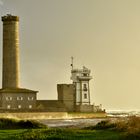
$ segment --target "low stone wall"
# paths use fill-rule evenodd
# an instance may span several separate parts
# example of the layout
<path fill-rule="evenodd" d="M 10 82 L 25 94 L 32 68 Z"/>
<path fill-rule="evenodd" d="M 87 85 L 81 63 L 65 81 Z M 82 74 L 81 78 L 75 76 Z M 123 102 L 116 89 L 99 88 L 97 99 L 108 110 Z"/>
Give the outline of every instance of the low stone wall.
<path fill-rule="evenodd" d="M 25 113 L 19 112 L 21 113 L 0 113 L 0 118 L 7 118 L 22 119 L 35 119 L 33 120 L 40 119 L 62 119 L 66 118 L 68 114 L 66 113 L 68 112 L 32 112 L 28 113 L 30 112 Z"/>
<path fill-rule="evenodd" d="M 100 113 L 95 112 L 97 113 L 69 113 L 68 116 L 70 118 L 103 118 L 107 117 L 107 113 L 103 112 L 98 112 Z"/>
<path fill-rule="evenodd" d="M 76 111 L 79 112 L 93 112 L 93 105 L 77 105 L 76 107 Z"/>
<path fill-rule="evenodd" d="M 33 120 L 42 119 L 65 119 L 80 118 L 102 118 L 107 117 L 106 113 L 75 113 L 59 112 L 32 112 L 28 113 L 30 112 L 25 113 L 21 112 L 22 113 L 0 113 L 0 118 L 7 118 L 22 119 L 35 119 Z"/>

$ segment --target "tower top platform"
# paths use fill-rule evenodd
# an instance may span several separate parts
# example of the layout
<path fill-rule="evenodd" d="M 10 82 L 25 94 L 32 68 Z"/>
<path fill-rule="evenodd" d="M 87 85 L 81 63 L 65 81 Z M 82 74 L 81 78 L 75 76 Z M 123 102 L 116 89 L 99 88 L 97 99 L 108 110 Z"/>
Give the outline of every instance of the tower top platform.
<path fill-rule="evenodd" d="M 71 75 L 71 80 L 73 80 L 73 82 L 78 82 L 80 80 L 84 80 L 82 81 L 87 80 L 91 80 L 92 78 L 92 76 L 90 76 L 90 72 L 91 72 L 89 69 L 84 66 L 83 67 L 82 69 L 72 69 L 71 71 L 72 77 Z"/>
<path fill-rule="evenodd" d="M 83 69 L 73 69 L 72 68 L 71 73 L 85 73 L 90 74 L 91 71 L 87 68 L 84 66 L 83 65 Z"/>
<path fill-rule="evenodd" d="M 10 14 L 6 14 L 8 15 L 2 17 L 2 21 L 5 21 L 3 22 L 8 21 L 19 21 L 19 17 L 18 16 L 14 16 Z"/>

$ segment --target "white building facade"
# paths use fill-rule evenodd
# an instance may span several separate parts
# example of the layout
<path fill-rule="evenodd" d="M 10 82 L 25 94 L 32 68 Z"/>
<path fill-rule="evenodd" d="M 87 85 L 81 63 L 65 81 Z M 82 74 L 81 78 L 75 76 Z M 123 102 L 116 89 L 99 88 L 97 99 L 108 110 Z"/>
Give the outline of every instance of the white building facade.
<path fill-rule="evenodd" d="M 74 86 L 75 84 L 76 99 L 76 105 L 90 105 L 90 93 L 89 82 L 92 78 L 92 76 L 90 76 L 90 70 L 87 68 L 83 66 L 83 68 L 81 69 L 72 69 L 71 72 L 72 76 L 71 74 L 71 81 L 72 79 Z"/>

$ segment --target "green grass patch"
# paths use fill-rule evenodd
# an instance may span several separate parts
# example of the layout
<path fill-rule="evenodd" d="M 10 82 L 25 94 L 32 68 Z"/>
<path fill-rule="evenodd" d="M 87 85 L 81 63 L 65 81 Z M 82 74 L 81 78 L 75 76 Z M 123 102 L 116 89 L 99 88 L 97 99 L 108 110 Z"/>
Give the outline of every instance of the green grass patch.
<path fill-rule="evenodd" d="M 56 140 L 54 139 L 61 140 L 95 140 L 118 140 L 122 137 L 121 133 L 112 131 L 104 130 L 89 130 L 71 129 L 19 129 L 17 130 L 0 130 L 0 139 L 3 140 Z"/>
<path fill-rule="evenodd" d="M 27 121 L 23 120 L 21 121 L 10 119 L 0 119 L 0 140 L 140 140 L 140 118 L 134 117 L 130 117 L 132 118 L 127 118 L 124 122 L 124 120 L 113 123 L 109 121 L 102 121 L 97 124 L 97 125 L 84 128 L 76 128 L 72 129 L 68 128 L 49 128 L 45 127 L 39 123 L 37 122 L 26 120 Z M 6 128 L 5 129 L 5 130 L 2 129 Z"/>
<path fill-rule="evenodd" d="M 15 130 L 0 130 L 0 140 L 18 140 L 18 137 L 16 136 L 19 136 L 25 132 L 26 131 L 28 130 L 24 129 L 17 129 Z"/>

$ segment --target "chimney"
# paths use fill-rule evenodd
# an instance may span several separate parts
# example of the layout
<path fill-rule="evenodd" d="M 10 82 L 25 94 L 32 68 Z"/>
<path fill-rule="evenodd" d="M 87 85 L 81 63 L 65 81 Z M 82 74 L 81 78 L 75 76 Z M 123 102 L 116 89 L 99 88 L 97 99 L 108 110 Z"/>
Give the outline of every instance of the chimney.
<path fill-rule="evenodd" d="M 2 17 L 3 25 L 3 68 L 2 87 L 3 89 L 8 88 L 18 88 L 19 86 L 19 17 L 10 15 L 9 14 L 7 15 Z"/>

